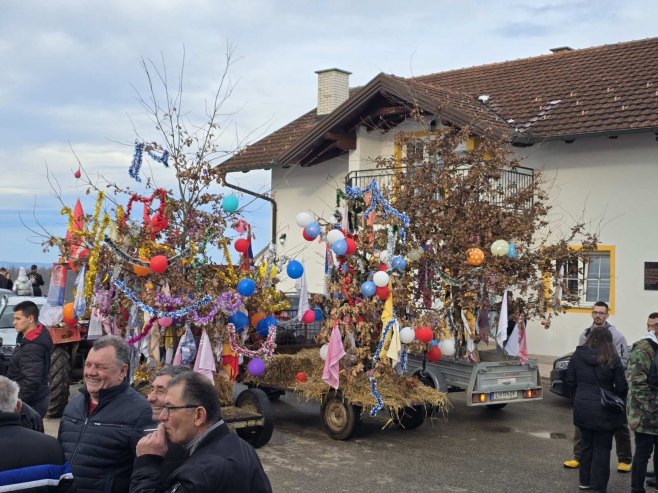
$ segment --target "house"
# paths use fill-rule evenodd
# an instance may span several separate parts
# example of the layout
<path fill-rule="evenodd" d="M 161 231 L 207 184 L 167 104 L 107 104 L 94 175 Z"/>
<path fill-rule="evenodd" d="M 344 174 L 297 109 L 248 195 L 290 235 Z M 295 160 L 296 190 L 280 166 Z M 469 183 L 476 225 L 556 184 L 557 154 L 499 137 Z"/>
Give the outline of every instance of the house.
<path fill-rule="evenodd" d="M 318 71 L 318 107 L 243 150 L 221 165 L 222 173 L 271 168 L 274 227 L 282 247 L 279 252 L 305 261 L 310 292 L 323 291 L 324 246 L 303 240 L 294 216 L 303 209 L 330 220 L 334 212 L 336 192 L 348 181 L 373 174 L 375 156 L 394 154 L 397 134 L 418 131 L 418 125 L 410 114 L 411 108 L 419 108 L 429 124 L 462 126 L 469 123 L 477 134 L 490 133 L 508 136 L 524 166 L 541 172 L 549 179 L 553 213 L 550 221 L 557 225 L 585 219 L 601 235 L 599 249 L 580 275 L 575 265 L 565 273 L 569 289 L 577 289 L 579 275 L 583 277 L 585 289 L 580 292 L 580 306 L 555 319 L 547 331 L 536 319 L 528 324 L 528 349 L 535 354 L 560 355 L 573 350 L 583 329 L 591 324 L 591 305 L 598 300 L 609 301 L 611 322 L 625 334 L 630 344 L 644 335 L 647 315 L 658 309 L 658 233 L 655 220 L 658 207 L 658 101 L 658 37 L 584 49 L 555 48 L 551 54 L 407 78 L 381 73 L 362 87 L 349 89 L 349 72 L 336 69 Z M 283 289 L 293 290 L 292 282 L 283 281 Z"/>

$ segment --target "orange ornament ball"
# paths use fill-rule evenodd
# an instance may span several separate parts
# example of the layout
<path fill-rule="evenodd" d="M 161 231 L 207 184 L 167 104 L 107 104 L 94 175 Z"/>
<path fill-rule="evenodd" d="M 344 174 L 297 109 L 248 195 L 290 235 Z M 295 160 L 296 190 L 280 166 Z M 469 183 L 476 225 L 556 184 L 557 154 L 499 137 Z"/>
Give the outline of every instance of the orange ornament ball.
<path fill-rule="evenodd" d="M 69 320 L 73 320 L 75 325 L 75 320 L 74 303 L 71 302 L 66 304 L 63 307 L 63 317 L 66 322 L 67 318 Z M 67 325 L 71 325 L 69 324 L 67 323 Z"/>
<path fill-rule="evenodd" d="M 304 372 L 298 372 L 295 377 L 295 380 L 298 382 L 302 383 L 307 382 L 308 378 L 306 373 Z"/>
<path fill-rule="evenodd" d="M 256 328 L 259 322 L 267 316 L 267 314 L 263 312 L 258 312 L 251 317 L 250 321 L 253 328 Z"/>
<path fill-rule="evenodd" d="M 133 264 L 132 269 L 133 267 L 133 272 L 138 276 L 142 277 L 148 275 L 151 271 L 150 267 L 145 267 L 137 264 Z M 140 258 L 141 262 L 149 263 L 149 260 L 145 258 Z"/>
<path fill-rule="evenodd" d="M 483 251 L 480 248 L 474 247 L 468 249 L 466 253 L 466 261 L 469 265 L 474 266 L 480 266 L 484 262 L 485 256 Z"/>

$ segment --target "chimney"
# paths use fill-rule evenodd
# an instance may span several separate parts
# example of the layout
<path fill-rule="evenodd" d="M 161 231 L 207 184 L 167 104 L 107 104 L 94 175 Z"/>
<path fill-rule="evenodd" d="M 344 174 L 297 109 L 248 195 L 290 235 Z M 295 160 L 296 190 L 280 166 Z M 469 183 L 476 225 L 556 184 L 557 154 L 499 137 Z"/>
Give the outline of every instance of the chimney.
<path fill-rule="evenodd" d="M 568 46 L 560 46 L 562 47 L 551 48 L 550 51 L 554 54 L 562 53 L 572 51 L 574 51 L 573 48 L 572 48 Z"/>
<path fill-rule="evenodd" d="M 335 68 L 320 70 L 315 72 L 318 76 L 318 91 L 317 114 L 318 117 L 326 115 L 334 111 L 337 107 L 348 99 L 349 95 L 349 76 L 351 72 Z"/>

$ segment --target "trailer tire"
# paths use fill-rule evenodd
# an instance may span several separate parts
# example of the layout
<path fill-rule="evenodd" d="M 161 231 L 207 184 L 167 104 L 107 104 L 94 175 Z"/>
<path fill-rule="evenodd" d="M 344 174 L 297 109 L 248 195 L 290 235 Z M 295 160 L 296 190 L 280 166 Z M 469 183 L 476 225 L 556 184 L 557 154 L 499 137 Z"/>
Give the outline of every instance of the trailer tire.
<path fill-rule="evenodd" d="M 492 410 L 500 410 L 507 406 L 507 403 L 501 403 L 497 404 L 490 404 L 486 405 L 487 409 Z"/>
<path fill-rule="evenodd" d="M 49 396 L 48 417 L 58 418 L 61 417 L 69 399 L 69 391 L 71 367 L 71 362 L 69 354 L 65 347 L 55 346 L 51 355 L 51 364 L 49 378 L 50 391 Z"/>
<path fill-rule="evenodd" d="M 331 390 L 324 397 L 321 407 L 321 417 L 323 426 L 326 432 L 332 439 L 339 440 L 348 440 L 355 430 L 360 418 L 361 408 L 350 404 L 344 399 L 341 392 L 336 390 Z"/>
<path fill-rule="evenodd" d="M 428 411 L 424 405 L 418 405 L 416 406 L 403 408 L 398 417 L 393 417 L 394 423 L 405 430 L 412 430 L 421 426 L 425 419 L 426 414 Z"/>
<path fill-rule="evenodd" d="M 274 425 L 274 420 L 273 413 L 270 402 L 267 395 L 261 390 L 256 388 L 250 388 L 241 392 L 238 396 L 235 402 L 235 406 L 259 414 L 263 416 L 264 424 L 261 426 L 238 428 L 235 433 L 255 448 L 261 447 L 268 443 L 273 433 Z"/>

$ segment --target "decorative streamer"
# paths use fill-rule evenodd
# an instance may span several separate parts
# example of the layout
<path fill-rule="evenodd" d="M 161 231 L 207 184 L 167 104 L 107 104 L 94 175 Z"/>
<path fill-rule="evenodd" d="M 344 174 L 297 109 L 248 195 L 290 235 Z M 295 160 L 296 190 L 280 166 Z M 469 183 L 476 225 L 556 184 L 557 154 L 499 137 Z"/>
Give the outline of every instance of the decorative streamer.
<path fill-rule="evenodd" d="M 210 311 L 206 316 L 200 316 L 195 309 L 189 313 L 195 324 L 200 325 L 208 325 L 215 317 L 220 310 L 228 314 L 236 312 L 241 306 L 243 301 L 240 294 L 227 291 L 222 293 L 216 298 Z M 177 306 L 181 306 L 186 301 L 182 298 L 178 297 L 173 297 L 162 294 L 158 295 L 158 302 L 164 305 Z"/>
<path fill-rule="evenodd" d="M 269 327 L 269 331 L 267 339 L 258 350 L 254 351 L 239 346 L 237 342 L 237 334 L 235 330 L 235 326 L 231 323 L 226 326 L 228 333 L 231 350 L 239 354 L 252 358 L 261 356 L 267 359 L 272 358 L 276 345 L 275 341 L 276 335 L 276 327 L 272 325 Z"/>
<path fill-rule="evenodd" d="M 132 209 L 133 202 L 140 202 L 150 206 L 154 199 L 158 198 L 160 202 L 157 214 L 165 218 L 166 197 L 167 193 L 164 189 L 157 188 L 150 197 L 144 197 L 137 194 L 131 195 L 125 211 L 121 216 L 119 223 L 123 227 L 130 216 Z"/>
<path fill-rule="evenodd" d="M 121 281 L 117 279 L 114 281 L 114 285 L 120 290 L 143 311 L 148 313 L 153 316 L 160 318 L 168 317 L 173 318 L 181 318 L 187 315 L 201 306 L 209 304 L 212 300 L 211 296 L 207 295 L 188 306 L 174 311 L 161 311 L 149 306 L 145 304 L 137 298 L 136 294 Z"/>
<path fill-rule="evenodd" d="M 370 415 L 374 417 L 384 406 L 384 404 L 381 396 L 377 389 L 377 383 L 375 378 L 371 376 L 369 378 L 371 386 L 371 392 L 374 398 L 376 399 L 377 403 L 370 411 Z"/>
<path fill-rule="evenodd" d="M 92 298 L 95 280 L 98 272 L 98 265 L 102 244 L 101 240 L 106 229 L 111 219 L 106 213 L 103 217 L 102 221 L 99 221 L 100 213 L 105 194 L 103 192 L 99 192 L 94 211 L 91 234 L 93 239 L 93 243 L 88 260 L 88 269 L 85 276 L 84 295 L 88 305 L 91 305 Z"/>
<path fill-rule="evenodd" d="M 132 337 L 125 342 L 130 345 L 136 345 L 140 342 L 149 334 L 151 329 L 159 317 L 151 317 L 143 329 L 141 333 L 137 335 Z"/>
<path fill-rule="evenodd" d="M 135 141 L 133 159 L 129 171 L 129 175 L 138 182 L 142 181 L 139 175 L 143 160 L 143 154 L 145 147 L 145 143 Z M 169 153 L 166 149 L 163 151 L 162 155 L 158 155 L 149 149 L 147 152 L 152 159 L 163 164 L 166 168 L 170 165 L 168 163 Z"/>

